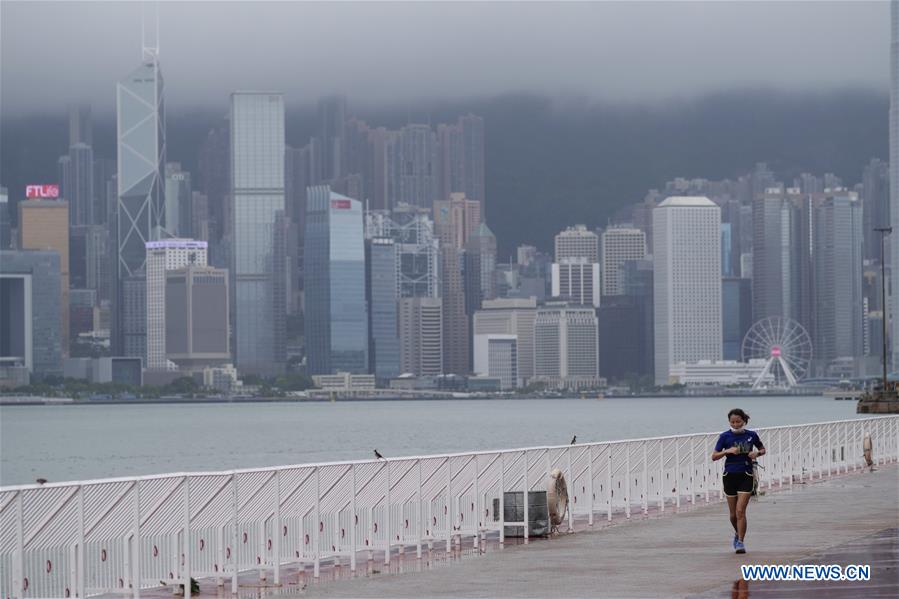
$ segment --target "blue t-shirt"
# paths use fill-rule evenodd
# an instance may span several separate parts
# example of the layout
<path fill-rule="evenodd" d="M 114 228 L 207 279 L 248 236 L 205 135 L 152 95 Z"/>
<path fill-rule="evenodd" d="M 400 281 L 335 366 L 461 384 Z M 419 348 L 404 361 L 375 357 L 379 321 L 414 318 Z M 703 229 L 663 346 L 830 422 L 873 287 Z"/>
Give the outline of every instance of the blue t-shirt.
<path fill-rule="evenodd" d="M 724 473 L 737 472 L 752 473 L 752 461 L 747 455 L 753 448 L 762 449 L 763 445 L 757 433 L 748 429 L 744 429 L 741 433 L 737 434 L 729 430 L 720 434 L 715 447 L 715 451 L 721 451 L 736 446 L 740 448 L 741 452 L 735 455 L 729 454 L 725 456 L 726 460 L 724 469 Z"/>

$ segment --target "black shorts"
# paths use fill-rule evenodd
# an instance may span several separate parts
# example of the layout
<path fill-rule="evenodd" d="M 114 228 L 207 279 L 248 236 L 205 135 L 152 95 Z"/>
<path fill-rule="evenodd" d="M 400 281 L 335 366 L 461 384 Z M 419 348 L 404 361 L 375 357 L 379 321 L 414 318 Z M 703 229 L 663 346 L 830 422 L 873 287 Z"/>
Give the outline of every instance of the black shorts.
<path fill-rule="evenodd" d="M 728 496 L 735 496 L 739 493 L 752 493 L 754 478 L 752 474 L 743 472 L 725 472 L 722 477 L 724 494 Z"/>

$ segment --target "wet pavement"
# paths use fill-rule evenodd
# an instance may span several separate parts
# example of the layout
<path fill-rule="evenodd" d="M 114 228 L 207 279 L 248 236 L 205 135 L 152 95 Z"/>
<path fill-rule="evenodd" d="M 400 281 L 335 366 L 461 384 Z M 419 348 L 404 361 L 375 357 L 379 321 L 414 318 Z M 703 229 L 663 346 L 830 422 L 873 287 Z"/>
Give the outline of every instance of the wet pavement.
<path fill-rule="evenodd" d="M 583 520 L 576 523 L 578 532 L 530 542 L 527 546 L 510 542 L 503 546 L 493 539 L 473 550 L 471 537 L 447 554 L 441 541 L 417 560 L 414 549 L 393 553 L 390 566 L 384 565 L 383 552 L 372 553 L 370 561 L 360 552 L 357 573 L 351 573 L 348 563 L 322 563 L 321 578 L 313 579 L 311 566 L 282 567 L 282 585 L 276 588 L 251 571 L 241 575 L 239 597 L 635 597 L 778 597 L 782 596 L 859 597 L 899 597 L 899 465 L 885 465 L 872 472 L 853 473 L 767 492 L 751 501 L 748 512 L 747 554 L 735 555 L 731 547 L 732 533 L 725 505 L 714 498 L 709 505 L 699 496 L 695 505 L 643 515 L 636 511 L 630 521 L 618 516 L 610 525 L 599 513 L 591 530 Z M 741 564 L 871 564 L 871 580 L 866 582 L 742 582 Z M 222 589 L 212 580 L 201 580 L 201 597 L 230 597 L 230 579 Z M 141 592 L 144 597 L 171 597 L 171 588 Z"/>
<path fill-rule="evenodd" d="M 785 597 L 834 599 L 879 598 L 895 598 L 899 593 L 899 528 L 889 528 L 878 532 L 837 546 L 796 562 L 798 564 L 836 564 L 842 566 L 864 564 L 871 566 L 871 579 L 866 581 L 834 581 L 830 582 L 814 581 L 747 581 L 739 579 L 730 584 L 699 595 L 695 595 L 693 599 L 739 598 L 763 598 Z"/>

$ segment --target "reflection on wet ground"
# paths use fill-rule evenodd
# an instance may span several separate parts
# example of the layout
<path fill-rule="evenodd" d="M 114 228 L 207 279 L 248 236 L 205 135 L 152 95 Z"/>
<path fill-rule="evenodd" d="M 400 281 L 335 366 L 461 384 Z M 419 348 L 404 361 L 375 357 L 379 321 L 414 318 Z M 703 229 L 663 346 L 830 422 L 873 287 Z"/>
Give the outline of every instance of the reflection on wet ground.
<path fill-rule="evenodd" d="M 355 572 L 351 570 L 349 557 L 323 559 L 320 564 L 320 576 L 316 579 L 313 575 L 313 562 L 282 565 L 280 585 L 273 584 L 273 574 L 270 570 L 264 573 L 265 579 L 261 579 L 258 571 L 242 572 L 238 579 L 238 597 L 244 599 L 271 597 L 286 595 L 296 596 L 311 586 L 341 580 L 370 577 L 385 574 L 400 574 L 425 571 L 446 567 L 462 560 L 502 550 L 506 547 L 523 544 L 524 539 L 507 537 L 504 544 L 500 544 L 498 532 L 491 532 L 474 547 L 474 537 L 454 538 L 450 551 L 446 551 L 446 539 L 436 540 L 429 545 L 423 543 L 421 559 L 417 558 L 417 547 L 413 545 L 402 548 L 393 548 L 389 565 L 385 563 L 383 550 L 373 551 L 360 551 L 357 556 L 357 566 Z M 231 597 L 231 578 L 223 578 L 221 587 L 215 579 L 203 579 L 199 581 L 201 597 Z M 161 587 L 142 591 L 140 596 L 153 598 L 172 597 L 172 587 Z M 579 518 L 575 528 L 587 527 L 586 519 L 581 523 Z M 538 543 L 546 540 L 537 538 L 527 542 Z"/>
<path fill-rule="evenodd" d="M 715 599 L 729 597 L 735 599 L 793 597 L 822 599 L 891 598 L 899 597 L 899 528 L 888 528 L 834 547 L 806 558 L 795 561 L 795 564 L 836 565 L 871 565 L 871 579 L 867 581 L 747 581 L 739 578 L 730 585 L 696 595 L 693 599 Z"/>

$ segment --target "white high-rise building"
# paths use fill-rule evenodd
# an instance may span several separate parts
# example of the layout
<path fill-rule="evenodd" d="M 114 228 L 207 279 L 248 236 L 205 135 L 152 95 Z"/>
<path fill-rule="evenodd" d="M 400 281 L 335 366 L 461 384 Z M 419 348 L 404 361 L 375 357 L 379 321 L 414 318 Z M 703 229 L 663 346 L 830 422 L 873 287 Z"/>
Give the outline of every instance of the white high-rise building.
<path fill-rule="evenodd" d="M 668 198 L 653 210 L 654 286 L 655 378 L 657 386 L 668 384 L 672 365 L 683 362 L 690 363 L 702 360 L 722 360 L 721 276 L 720 263 L 720 208 L 706 197 L 673 197 Z"/>
<path fill-rule="evenodd" d="M 579 305 L 599 307 L 600 303 L 600 265 L 596 262 L 588 262 L 586 258 L 577 258 L 569 257 L 552 264 L 552 293 L 553 297 Z"/>
<path fill-rule="evenodd" d="M 889 141 L 890 154 L 889 159 L 890 197 L 890 218 L 893 231 L 890 240 L 893 266 L 899 265 L 899 0 L 891 0 L 891 31 L 890 64 L 891 81 L 890 86 Z M 892 276 L 892 313 L 893 367 L 894 371 L 899 365 L 899 352 L 895 349 L 899 340 L 899 276 Z M 866 231 L 866 235 L 871 233 Z"/>
<path fill-rule="evenodd" d="M 642 260 L 646 254 L 646 236 L 643 230 L 630 227 L 614 227 L 605 230 L 602 234 L 601 243 L 602 261 L 601 265 L 602 281 L 601 291 L 602 295 L 622 295 L 624 291 L 621 281 L 620 267 L 627 261 Z"/>
<path fill-rule="evenodd" d="M 598 323 L 595 311 L 592 307 L 572 306 L 565 302 L 550 302 L 538 308 L 534 325 L 535 355 L 534 380 L 548 383 L 551 387 L 573 389 L 598 387 L 600 383 L 598 356 Z"/>
<path fill-rule="evenodd" d="M 489 360 L 490 348 L 489 339 L 512 337 L 516 338 L 517 374 L 517 386 L 524 386 L 527 380 L 534 375 L 534 324 L 537 310 L 536 297 L 527 298 L 503 298 L 483 301 L 481 310 L 475 311 L 473 319 L 473 360 L 474 372 L 479 375 L 489 375 L 490 369 Z"/>
<path fill-rule="evenodd" d="M 555 236 L 555 262 L 561 262 L 567 258 L 584 258 L 591 263 L 599 263 L 599 239 L 596 233 L 587 229 L 585 225 L 580 224 L 568 228 Z"/>
<path fill-rule="evenodd" d="M 146 369 L 151 370 L 167 370 L 174 369 L 175 365 L 169 363 L 166 357 L 166 320 L 165 315 L 166 297 L 165 288 L 167 271 L 193 266 L 207 266 L 208 251 L 206 242 L 186 239 L 168 239 L 168 240 L 146 242 L 146 306 L 147 358 Z"/>
<path fill-rule="evenodd" d="M 400 366 L 402 372 L 419 376 L 440 375 L 443 371 L 443 320 L 442 303 L 440 298 L 424 297 L 400 298 L 399 305 Z"/>

